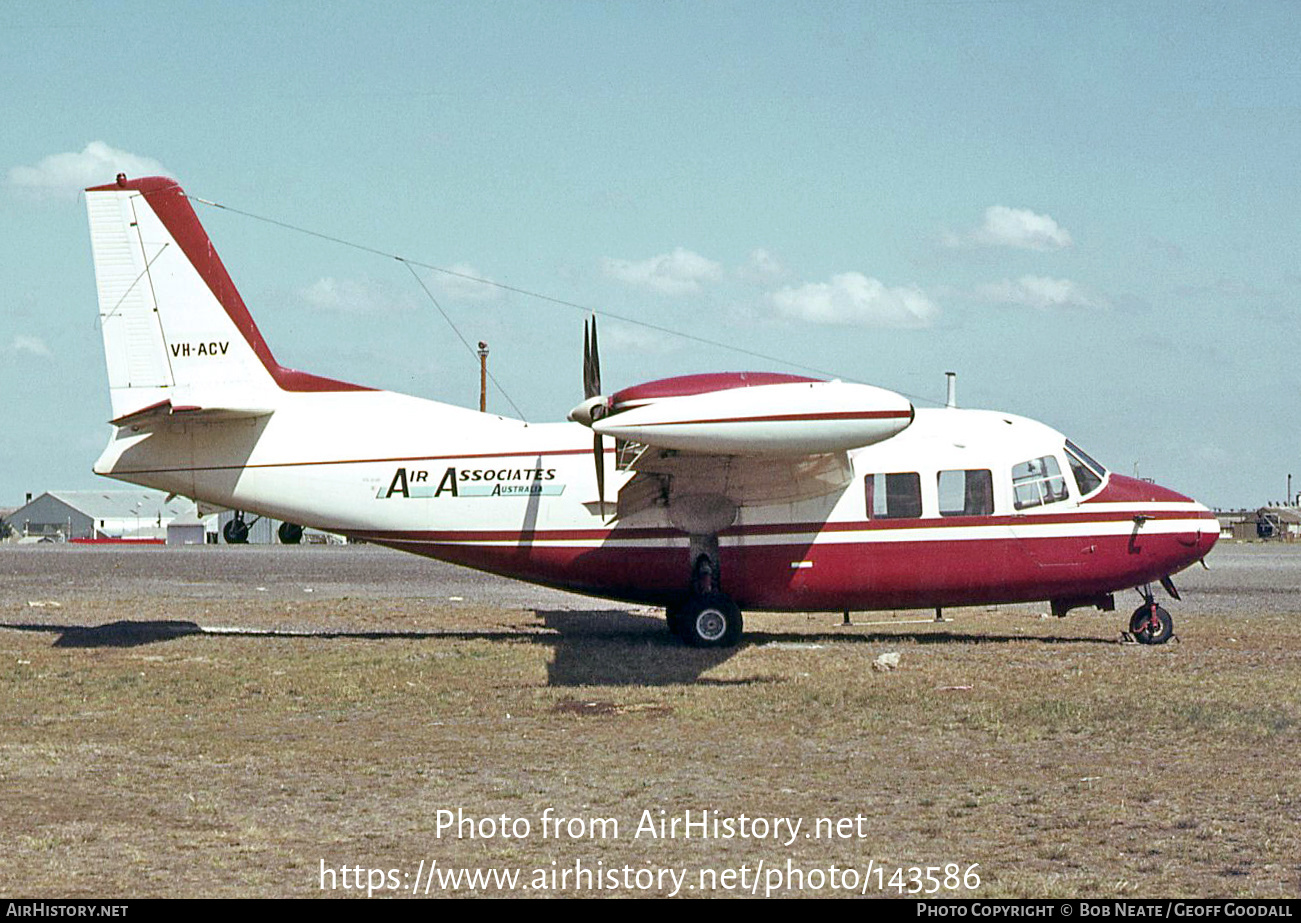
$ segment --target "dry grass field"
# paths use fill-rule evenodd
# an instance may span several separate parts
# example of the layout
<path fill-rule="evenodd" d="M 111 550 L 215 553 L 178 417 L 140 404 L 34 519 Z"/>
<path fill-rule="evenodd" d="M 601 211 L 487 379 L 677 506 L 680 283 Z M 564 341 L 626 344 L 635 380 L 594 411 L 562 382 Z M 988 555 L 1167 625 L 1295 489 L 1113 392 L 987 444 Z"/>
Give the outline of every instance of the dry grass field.
<path fill-rule="evenodd" d="M 746 642 L 729 652 L 690 651 L 668 637 L 659 614 L 519 585 L 372 548 L 0 548 L 0 894 L 7 896 L 355 896 L 356 889 L 320 890 L 323 867 L 395 870 L 384 882 L 408 885 L 420 868 L 521 868 L 529 885 L 533 869 L 687 870 L 678 894 L 732 893 L 723 886 L 699 891 L 699 870 L 758 869 L 761 895 L 775 870 L 886 869 L 978 863 L 979 888 L 943 892 L 963 896 L 1299 896 L 1301 888 L 1301 548 L 1228 544 L 1178 580 L 1185 602 L 1171 604 L 1179 640 L 1155 649 L 1119 643 L 1122 613 L 1046 618 L 1035 605 L 953 610 L 944 624 L 918 623 L 927 613 L 861 613 L 845 628 L 839 615 L 748 616 Z M 635 837 L 643 812 L 800 820 L 794 840 Z M 458 838 L 438 821 L 457 808 L 469 816 L 529 820 L 528 837 Z M 619 824 L 572 838 L 541 835 L 545 810 L 570 818 L 614 818 Z M 805 837 L 819 818 L 858 818 L 852 838 Z M 674 889 L 636 886 L 611 889 L 609 878 L 562 894 L 666 894 Z M 811 878 L 778 894 L 837 894 Z M 897 670 L 876 673 L 870 664 L 886 651 L 901 655 Z"/>

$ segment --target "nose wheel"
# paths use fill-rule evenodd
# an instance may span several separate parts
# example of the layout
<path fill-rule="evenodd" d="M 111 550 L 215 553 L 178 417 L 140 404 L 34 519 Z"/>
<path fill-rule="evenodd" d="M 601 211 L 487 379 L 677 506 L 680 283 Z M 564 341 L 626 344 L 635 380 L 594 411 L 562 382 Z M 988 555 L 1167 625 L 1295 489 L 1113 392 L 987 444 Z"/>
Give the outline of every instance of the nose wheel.
<path fill-rule="evenodd" d="M 1173 636 L 1173 623 L 1170 614 L 1152 599 L 1135 610 L 1131 617 L 1129 630 L 1135 640 L 1142 644 L 1157 645 L 1166 643 Z"/>

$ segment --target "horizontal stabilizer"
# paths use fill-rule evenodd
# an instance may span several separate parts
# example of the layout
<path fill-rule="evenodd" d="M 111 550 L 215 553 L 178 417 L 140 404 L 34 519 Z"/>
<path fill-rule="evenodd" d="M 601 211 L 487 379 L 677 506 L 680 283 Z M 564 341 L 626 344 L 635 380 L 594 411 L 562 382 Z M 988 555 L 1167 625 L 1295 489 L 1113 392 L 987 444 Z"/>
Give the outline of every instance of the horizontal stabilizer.
<path fill-rule="evenodd" d="M 274 411 L 270 408 L 201 406 L 192 404 L 174 405 L 171 400 L 165 400 L 114 419 L 109 422 L 118 427 L 134 427 L 180 425 L 191 423 L 214 423 L 268 416 Z"/>

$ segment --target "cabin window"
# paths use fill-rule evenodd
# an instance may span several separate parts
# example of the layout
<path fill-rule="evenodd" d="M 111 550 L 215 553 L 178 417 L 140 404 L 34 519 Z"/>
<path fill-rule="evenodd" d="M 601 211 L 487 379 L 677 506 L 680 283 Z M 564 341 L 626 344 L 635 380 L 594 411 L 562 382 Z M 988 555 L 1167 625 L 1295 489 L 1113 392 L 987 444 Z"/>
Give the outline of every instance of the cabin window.
<path fill-rule="evenodd" d="M 1068 448 L 1067 453 L 1067 460 L 1081 495 L 1088 495 L 1101 485 L 1101 478 L 1084 461 L 1080 459 Z"/>
<path fill-rule="evenodd" d="M 1045 456 L 1015 465 L 1012 470 L 1014 502 L 1015 509 L 1020 510 L 1066 500 L 1068 496 L 1065 480 L 1055 457 L 1051 456 Z"/>
<path fill-rule="evenodd" d="M 941 516 L 965 516 L 988 515 L 993 513 L 992 471 L 986 469 L 940 471 L 937 476 L 939 511 Z"/>
<path fill-rule="evenodd" d="M 865 479 L 867 516 L 874 519 L 899 518 L 917 518 L 922 515 L 921 484 L 919 473 L 868 474 Z"/>
<path fill-rule="evenodd" d="M 1098 462 L 1071 441 L 1067 439 L 1066 446 L 1067 450 L 1083 462 L 1101 478 L 1107 473 L 1105 467 Z"/>
<path fill-rule="evenodd" d="M 1068 440 L 1066 444 L 1067 458 L 1081 495 L 1087 495 L 1099 487 L 1106 474 L 1106 469 L 1072 442 Z"/>

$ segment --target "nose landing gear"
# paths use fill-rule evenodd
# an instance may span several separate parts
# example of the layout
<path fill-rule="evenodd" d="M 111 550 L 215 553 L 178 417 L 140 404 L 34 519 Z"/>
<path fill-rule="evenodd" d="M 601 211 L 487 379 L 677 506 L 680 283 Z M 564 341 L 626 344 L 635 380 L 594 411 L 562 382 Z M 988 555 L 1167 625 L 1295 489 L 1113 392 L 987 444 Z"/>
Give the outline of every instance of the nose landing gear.
<path fill-rule="evenodd" d="M 1151 586 L 1147 585 L 1138 589 L 1145 601 L 1132 614 L 1129 626 L 1129 632 L 1138 643 L 1149 645 L 1165 644 L 1173 635 L 1173 620 L 1169 613 L 1156 602 Z M 1180 596 L 1170 577 L 1161 577 L 1160 584 L 1173 599 L 1180 600 Z"/>

